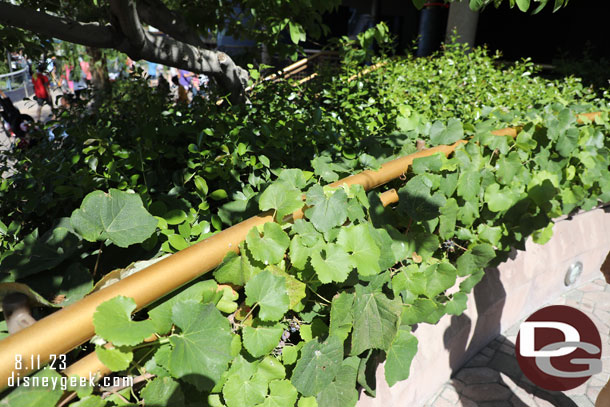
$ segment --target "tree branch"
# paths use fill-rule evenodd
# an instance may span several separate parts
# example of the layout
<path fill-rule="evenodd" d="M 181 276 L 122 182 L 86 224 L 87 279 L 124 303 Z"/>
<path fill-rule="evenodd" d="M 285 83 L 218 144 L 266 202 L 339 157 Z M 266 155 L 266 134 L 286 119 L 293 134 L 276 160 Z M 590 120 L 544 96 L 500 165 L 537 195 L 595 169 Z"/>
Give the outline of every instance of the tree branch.
<path fill-rule="evenodd" d="M 88 46 L 100 48 L 113 48 L 117 41 L 115 34 L 110 26 L 105 26 L 95 23 L 82 23 L 55 16 L 23 6 L 16 6 L 4 1 L 0 1 L 0 23 L 11 26 L 15 26 L 32 31 L 38 34 Z"/>
<path fill-rule="evenodd" d="M 199 47 L 205 47 L 206 45 L 197 32 L 190 29 L 188 24 L 182 16 L 166 7 L 162 1 L 158 0 L 145 0 L 137 2 L 137 11 L 142 21 L 158 29 L 177 40 Z"/>
<path fill-rule="evenodd" d="M 141 49 L 145 47 L 147 40 L 145 31 L 142 26 L 136 9 L 136 5 L 134 0 L 110 0 L 110 8 L 112 15 L 114 18 L 113 23 L 124 36 L 128 44 L 129 53 L 132 58 L 136 60 L 140 59 L 138 54 Z"/>
<path fill-rule="evenodd" d="M 96 48 L 112 48 L 125 53 L 135 60 L 142 59 L 194 72 L 212 75 L 223 88 L 230 92 L 233 100 L 237 102 L 244 99 L 244 91 L 248 78 L 248 72 L 235 64 L 230 57 L 222 52 L 210 50 L 181 41 L 165 35 L 152 35 L 142 28 L 134 0 L 110 0 L 112 25 L 103 26 L 95 23 L 82 23 L 40 12 L 23 6 L 15 6 L 5 1 L 0 0 L 0 23 L 26 29 L 42 35 L 53 37 L 70 42 Z M 176 35 L 181 37 L 180 31 Z"/>
<path fill-rule="evenodd" d="M 142 58 L 152 62 L 156 62 L 199 73 L 209 74 L 218 80 L 223 88 L 231 92 L 233 102 L 244 100 L 244 92 L 248 79 L 248 72 L 235 64 L 233 60 L 225 53 L 218 51 L 212 51 L 193 46 L 166 36 L 155 36 L 145 33 L 147 39 L 146 44 L 142 49 L 140 54 Z"/>

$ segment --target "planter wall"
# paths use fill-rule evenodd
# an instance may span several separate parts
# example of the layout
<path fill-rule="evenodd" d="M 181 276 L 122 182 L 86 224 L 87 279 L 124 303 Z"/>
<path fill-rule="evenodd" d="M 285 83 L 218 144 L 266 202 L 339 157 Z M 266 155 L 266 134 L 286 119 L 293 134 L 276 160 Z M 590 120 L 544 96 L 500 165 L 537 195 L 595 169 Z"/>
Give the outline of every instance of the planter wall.
<path fill-rule="evenodd" d="M 467 310 L 460 316 L 445 315 L 436 325 L 422 324 L 417 326 L 414 333 L 419 341 L 418 352 L 412 363 L 410 378 L 389 388 L 385 380 L 383 365 L 377 368 L 377 398 L 371 398 L 362 392 L 358 407 L 423 406 L 450 377 L 452 372 L 456 371 L 495 337 L 535 311 L 574 287 L 600 277 L 600 267 L 610 249 L 610 208 L 578 213 L 571 218 L 563 218 L 556 221 L 553 238 L 544 245 L 535 244 L 529 238 L 525 251 L 513 250 L 509 259 L 495 268 L 488 269 L 485 276 L 469 296 Z M 578 261 L 583 263 L 583 272 L 573 286 L 566 286 L 564 282 L 566 273 L 571 264 Z"/>

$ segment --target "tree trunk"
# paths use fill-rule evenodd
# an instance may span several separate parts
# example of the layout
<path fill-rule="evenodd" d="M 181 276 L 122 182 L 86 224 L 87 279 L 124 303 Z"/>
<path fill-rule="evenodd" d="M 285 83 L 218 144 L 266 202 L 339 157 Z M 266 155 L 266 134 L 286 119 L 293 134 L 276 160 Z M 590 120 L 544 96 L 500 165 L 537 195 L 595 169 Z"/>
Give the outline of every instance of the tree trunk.
<path fill-rule="evenodd" d="M 110 84 L 106 62 L 106 60 L 103 56 L 102 50 L 98 48 L 86 47 L 87 53 L 91 58 L 90 68 L 92 75 L 92 85 L 95 92 L 105 92 L 110 88 Z"/>

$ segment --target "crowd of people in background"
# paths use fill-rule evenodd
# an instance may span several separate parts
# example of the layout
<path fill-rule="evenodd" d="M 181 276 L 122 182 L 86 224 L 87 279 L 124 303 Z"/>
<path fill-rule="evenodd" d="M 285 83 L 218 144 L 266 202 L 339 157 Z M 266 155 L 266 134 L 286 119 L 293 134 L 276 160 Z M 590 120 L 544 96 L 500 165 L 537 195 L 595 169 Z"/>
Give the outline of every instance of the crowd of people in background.
<path fill-rule="evenodd" d="M 188 103 L 197 97 L 207 97 L 208 93 L 209 78 L 203 74 L 197 74 L 184 70 L 171 67 L 167 67 L 151 62 L 147 62 L 148 66 L 147 73 L 150 85 L 168 89 L 172 94 L 175 101 L 179 103 Z M 174 87 L 170 87 L 170 82 Z"/>
<path fill-rule="evenodd" d="M 3 120 L 4 128 L 8 136 L 17 140 L 15 144 L 25 146 L 29 144 L 27 134 L 36 122 L 40 122 L 42 118 L 42 110 L 45 104 L 50 107 L 54 118 L 58 112 L 70 110 L 76 103 L 82 101 L 86 102 L 88 90 L 91 86 L 93 77 L 90 62 L 82 57 L 78 58 L 78 69 L 68 63 L 60 63 L 55 56 L 47 58 L 38 64 L 34 73 L 32 63 L 20 53 L 13 53 L 11 58 L 17 69 L 28 68 L 30 77 L 34 90 L 34 98 L 38 106 L 35 120 L 30 116 L 21 114 L 5 93 L 0 91 L 0 114 Z M 198 97 L 207 98 L 208 92 L 209 78 L 205 75 L 165 66 L 150 62 L 144 62 L 148 66 L 139 65 L 128 57 L 123 67 L 115 65 L 109 76 L 111 80 L 120 80 L 127 77 L 137 69 L 142 69 L 150 86 L 156 87 L 164 94 L 169 96 L 175 103 L 188 104 Z"/>

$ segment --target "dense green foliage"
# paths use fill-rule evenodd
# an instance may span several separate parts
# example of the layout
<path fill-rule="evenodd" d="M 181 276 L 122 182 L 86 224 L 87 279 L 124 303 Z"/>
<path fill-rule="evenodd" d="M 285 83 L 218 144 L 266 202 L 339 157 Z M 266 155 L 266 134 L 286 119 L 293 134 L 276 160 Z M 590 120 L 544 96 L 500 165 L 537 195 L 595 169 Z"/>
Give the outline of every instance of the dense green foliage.
<path fill-rule="evenodd" d="M 151 262 L 130 262 L 180 250 L 258 211 L 275 210 L 276 221 L 250 231 L 238 255 L 232 254 L 213 272 L 130 319 L 135 306 L 130 298 L 118 297 L 99 306 L 94 318 L 97 356 L 118 375 L 152 373 L 157 376 L 137 391 L 123 390 L 121 396 L 150 405 L 194 405 L 206 398 L 210 406 L 353 406 L 358 398 L 357 385 L 375 393 L 374 366 L 385 357 L 385 378 L 390 385 L 407 378 L 418 343 L 410 331 L 414 323 L 435 323 L 445 314 L 459 315 L 466 306 L 467 294 L 482 277 L 485 265 L 502 260 L 512 247 L 521 247 L 529 235 L 542 244 L 552 236 L 553 218 L 610 200 L 608 105 L 574 79 L 560 82 L 537 79 L 528 61 L 502 70 L 481 49 L 466 55 L 455 45 L 430 59 L 395 59 L 370 74 L 349 80 L 359 69 L 354 62 L 300 86 L 285 82 L 257 84 L 249 105 L 231 106 L 200 100 L 191 107 L 177 106 L 136 78 L 115 85 L 113 96 L 95 115 L 76 109 L 50 125 L 56 140 L 42 140 L 30 150 L 11 153 L 14 174 L 0 183 L 0 262 L 0 275 L 5 284 L 20 281 L 61 306 L 81 298 L 94 288 L 139 271 Z M 406 175 L 390 185 L 398 190 L 399 203 L 383 208 L 376 190 L 366 194 L 360 186 L 327 188 L 324 184 L 415 150 L 419 138 L 431 146 L 471 139 L 451 156 L 436 155 L 416 160 Z M 104 399 L 82 388 L 79 395 L 87 405 L 121 404 L 117 395 Z M 523 128 L 517 138 L 494 136 L 489 131 L 518 123 Z M 604 111 L 595 122 L 576 123 L 576 112 Z M 283 223 L 283 216 L 304 207 L 304 219 Z M 6 397 L 17 402 L 26 390 L 20 388 Z M 143 343 L 154 332 L 160 339 Z M 245 288 L 237 292 L 227 284 Z M 102 347 L 112 341 L 114 349 Z"/>

